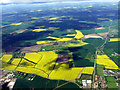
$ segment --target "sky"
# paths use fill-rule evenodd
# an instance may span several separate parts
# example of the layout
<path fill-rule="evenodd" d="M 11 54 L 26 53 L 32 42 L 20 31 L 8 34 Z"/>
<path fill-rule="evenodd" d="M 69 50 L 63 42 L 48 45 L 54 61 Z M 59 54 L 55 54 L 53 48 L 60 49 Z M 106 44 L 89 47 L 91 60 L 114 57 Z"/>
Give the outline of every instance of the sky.
<path fill-rule="evenodd" d="M 116 2 L 120 1 L 120 0 L 0 0 L 0 3 L 24 3 L 37 2 L 58 2 L 71 1 L 89 1 L 102 2 L 112 2 L 116 1 Z"/>

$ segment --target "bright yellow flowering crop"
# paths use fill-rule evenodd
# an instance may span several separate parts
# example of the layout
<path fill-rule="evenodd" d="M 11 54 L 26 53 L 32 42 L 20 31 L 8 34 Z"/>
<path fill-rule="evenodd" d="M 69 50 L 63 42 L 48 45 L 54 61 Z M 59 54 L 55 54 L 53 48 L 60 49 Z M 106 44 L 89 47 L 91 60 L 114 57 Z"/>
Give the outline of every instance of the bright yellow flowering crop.
<path fill-rule="evenodd" d="M 84 36 L 79 30 L 75 30 L 77 33 L 74 38 L 77 39 L 79 39 L 83 37 Z"/>
<path fill-rule="evenodd" d="M 12 54 L 4 54 L 1 59 L 3 62 L 7 62 L 12 58 Z"/>
<path fill-rule="evenodd" d="M 37 69 L 29 67 L 17 67 L 16 71 L 18 71 L 28 73 L 39 75 L 43 77 L 47 78 L 48 76 L 44 71 Z"/>
<path fill-rule="evenodd" d="M 42 55 L 35 52 L 33 53 L 26 53 L 24 57 L 25 59 L 29 59 L 28 60 L 33 62 L 36 63 L 37 63 L 40 59 L 41 61 Z"/>
<path fill-rule="evenodd" d="M 58 42 L 63 41 L 70 41 L 74 39 L 72 38 L 62 38 L 57 40 Z"/>
<path fill-rule="evenodd" d="M 75 36 L 75 34 L 68 34 L 65 36 Z"/>
<path fill-rule="evenodd" d="M 82 72 L 82 74 L 93 74 L 94 68 L 95 67 L 85 67 L 85 68 Z"/>
<path fill-rule="evenodd" d="M 64 80 L 71 81 L 77 78 L 78 74 L 82 71 L 83 68 L 69 68 L 69 66 L 65 64 L 60 64 L 62 65 L 57 65 L 55 69 L 56 70 L 53 70 L 49 76 L 50 79 L 57 79 Z"/>
<path fill-rule="evenodd" d="M 43 44 L 55 42 L 57 41 L 37 41 L 36 44 Z"/>
<path fill-rule="evenodd" d="M 54 20 L 59 19 L 59 17 L 56 17 L 48 19 L 49 20 Z"/>
<path fill-rule="evenodd" d="M 46 31 L 48 29 L 35 29 L 31 31 L 37 32 Z"/>
<path fill-rule="evenodd" d="M 117 65 L 106 55 L 97 55 L 97 64 L 99 64 L 104 65 L 106 69 L 111 69 L 109 68 L 114 69 L 119 69 Z"/>
<path fill-rule="evenodd" d="M 21 59 L 22 58 L 14 58 L 12 62 L 10 63 L 15 65 L 16 65 L 16 66 L 20 63 Z"/>
<path fill-rule="evenodd" d="M 81 41 L 83 40 L 77 40 L 80 42 L 76 44 L 77 43 L 70 43 L 64 46 L 71 47 L 78 47 L 83 46 L 88 44 L 88 43 Z"/>
<path fill-rule="evenodd" d="M 22 23 L 23 22 L 19 23 L 14 23 L 9 25 L 21 25 Z"/>
<path fill-rule="evenodd" d="M 54 65 L 54 62 L 56 62 L 56 60 L 58 57 L 57 53 L 56 55 L 55 52 L 51 51 L 45 51 L 43 52 L 37 52 L 42 55 L 42 57 L 40 61 L 39 61 L 35 67 L 36 68 L 40 69 L 44 71 L 49 74 L 53 69 Z"/>
<path fill-rule="evenodd" d="M 110 39 L 109 43 L 110 42 L 120 41 L 120 38 L 110 38 Z"/>
<path fill-rule="evenodd" d="M 19 65 L 19 66 L 24 67 L 34 67 L 35 64 L 32 63 L 24 59 L 22 59 L 22 60 Z"/>

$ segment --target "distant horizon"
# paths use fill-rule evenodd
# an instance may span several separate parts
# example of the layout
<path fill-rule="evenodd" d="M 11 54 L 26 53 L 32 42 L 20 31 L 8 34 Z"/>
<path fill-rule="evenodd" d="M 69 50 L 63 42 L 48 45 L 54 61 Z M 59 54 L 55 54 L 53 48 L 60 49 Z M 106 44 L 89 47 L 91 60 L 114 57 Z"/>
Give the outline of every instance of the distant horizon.
<path fill-rule="evenodd" d="M 73 0 L 75 1 L 69 0 L 65 0 L 67 1 L 61 0 L 19 0 L 21 1 L 17 0 L 1 0 L 0 3 L 4 4 L 11 3 L 19 3 L 17 4 L 22 3 L 44 3 L 57 2 L 119 2 L 120 0 Z"/>

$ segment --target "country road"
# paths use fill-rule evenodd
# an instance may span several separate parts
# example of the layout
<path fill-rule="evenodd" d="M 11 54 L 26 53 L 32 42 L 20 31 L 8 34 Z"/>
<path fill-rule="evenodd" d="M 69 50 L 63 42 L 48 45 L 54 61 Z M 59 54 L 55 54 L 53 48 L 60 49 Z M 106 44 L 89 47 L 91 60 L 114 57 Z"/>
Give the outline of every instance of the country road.
<path fill-rule="evenodd" d="M 95 57 L 94 66 L 93 79 L 92 90 L 94 87 L 94 83 L 95 73 L 96 63 L 97 55 L 97 51 L 96 49 Z M 109 39 L 107 35 L 107 38 L 106 38 L 104 43 L 99 47 L 98 48 L 98 49 L 103 48 L 103 47 L 107 42 L 108 38 Z M 108 33 L 110 32 L 110 28 L 112 24 L 113 23 L 111 23 L 108 28 L 109 28 Z M 103 52 L 103 51 L 102 50 L 102 52 Z"/>

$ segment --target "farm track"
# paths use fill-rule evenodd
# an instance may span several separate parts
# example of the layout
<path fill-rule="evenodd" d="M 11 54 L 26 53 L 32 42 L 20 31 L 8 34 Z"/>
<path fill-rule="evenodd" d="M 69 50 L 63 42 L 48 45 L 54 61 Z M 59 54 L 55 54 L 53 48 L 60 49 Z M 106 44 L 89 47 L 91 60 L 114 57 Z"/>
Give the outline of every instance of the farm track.
<path fill-rule="evenodd" d="M 71 82 L 67 82 L 65 83 L 60 85 L 53 89 L 53 90 L 57 90 L 56 89 L 61 87 Z"/>
<path fill-rule="evenodd" d="M 80 72 L 78 76 L 77 75 L 77 79 L 79 79 L 82 73 L 82 71 L 86 68 L 84 67 Z"/>

